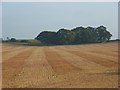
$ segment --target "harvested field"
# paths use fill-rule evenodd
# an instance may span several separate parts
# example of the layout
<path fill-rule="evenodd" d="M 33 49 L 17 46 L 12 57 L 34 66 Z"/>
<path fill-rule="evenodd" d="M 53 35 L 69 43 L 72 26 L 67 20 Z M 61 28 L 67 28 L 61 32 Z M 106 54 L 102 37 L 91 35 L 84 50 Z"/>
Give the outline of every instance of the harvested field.
<path fill-rule="evenodd" d="M 107 43 L 88 44 L 82 45 L 74 45 L 54 46 L 20 46 L 9 44 L 3 44 L 2 49 L 2 76 L 3 74 L 2 81 L 2 87 L 5 88 L 44 88 L 42 87 L 49 88 L 69 88 L 67 87 L 76 88 L 117 88 L 118 86 L 118 43 L 116 42 L 111 42 Z"/>
<path fill-rule="evenodd" d="M 2 43 L 0 43 L 0 89 L 2 89 Z"/>

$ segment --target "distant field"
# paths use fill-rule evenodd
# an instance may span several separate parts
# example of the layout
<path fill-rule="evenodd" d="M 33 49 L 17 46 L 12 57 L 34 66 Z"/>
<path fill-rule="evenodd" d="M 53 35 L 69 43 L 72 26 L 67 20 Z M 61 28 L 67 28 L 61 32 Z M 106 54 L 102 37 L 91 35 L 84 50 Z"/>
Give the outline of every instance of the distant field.
<path fill-rule="evenodd" d="M 107 88 L 118 87 L 118 43 L 116 42 L 112 42 L 108 43 L 102 43 L 92 44 L 78 45 L 48 46 L 21 46 L 9 44 L 3 44 L 2 50 L 3 58 L 2 66 L 3 74 L 3 78 L 2 87 L 5 88 L 11 87 L 14 88 L 32 88 L 53 87 L 57 88 L 61 87 L 62 88 L 66 87 L 79 88 Z"/>

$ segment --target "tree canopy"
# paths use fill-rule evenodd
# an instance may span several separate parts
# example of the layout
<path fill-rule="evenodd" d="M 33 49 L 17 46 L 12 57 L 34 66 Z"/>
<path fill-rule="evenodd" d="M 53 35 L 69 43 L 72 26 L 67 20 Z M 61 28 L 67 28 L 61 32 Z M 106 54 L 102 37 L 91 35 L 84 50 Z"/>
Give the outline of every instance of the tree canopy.
<path fill-rule="evenodd" d="M 70 44 L 78 44 L 87 43 L 91 43 L 102 42 L 109 41 L 112 36 L 112 35 L 108 30 L 107 32 L 107 28 L 103 26 L 101 26 L 96 28 L 90 27 L 85 28 L 83 27 L 77 27 L 70 30 L 66 29 L 60 29 L 56 32 L 46 31 L 41 32 L 35 39 L 40 40 L 42 43 L 47 44 L 61 45 Z"/>
<path fill-rule="evenodd" d="M 56 32 L 46 31 L 44 31 L 40 33 L 35 39 L 40 40 L 42 43 L 47 44 L 55 44 L 55 42 Z"/>

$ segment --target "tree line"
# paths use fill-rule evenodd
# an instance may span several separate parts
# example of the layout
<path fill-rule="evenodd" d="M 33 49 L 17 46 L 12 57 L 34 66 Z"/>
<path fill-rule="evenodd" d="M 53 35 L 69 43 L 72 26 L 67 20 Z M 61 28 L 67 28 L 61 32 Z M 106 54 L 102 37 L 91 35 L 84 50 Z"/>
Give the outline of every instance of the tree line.
<path fill-rule="evenodd" d="M 103 42 L 109 41 L 112 36 L 112 35 L 108 30 L 107 32 L 107 28 L 103 26 L 100 26 L 96 28 L 92 27 L 86 27 L 88 28 L 82 27 L 77 27 L 70 30 L 66 29 L 60 29 L 56 32 L 46 31 L 44 31 L 39 34 L 38 35 L 38 36 L 34 39 L 39 40 L 44 44 L 60 45 L 76 44 L 90 43 Z"/>

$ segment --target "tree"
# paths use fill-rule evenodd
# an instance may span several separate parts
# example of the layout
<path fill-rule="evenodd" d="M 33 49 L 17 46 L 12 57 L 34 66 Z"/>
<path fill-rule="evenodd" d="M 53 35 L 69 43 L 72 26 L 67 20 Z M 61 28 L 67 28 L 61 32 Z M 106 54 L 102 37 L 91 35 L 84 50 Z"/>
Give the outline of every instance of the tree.
<path fill-rule="evenodd" d="M 97 42 L 97 35 L 96 28 L 91 27 L 87 27 L 86 29 L 86 33 L 89 34 L 85 37 L 87 37 L 87 41 L 88 43 L 92 43 Z"/>
<path fill-rule="evenodd" d="M 101 26 L 97 28 L 98 36 L 98 41 L 102 42 L 107 41 L 109 41 L 110 37 L 111 39 L 112 34 L 106 30 L 106 27 L 102 26 Z"/>
<path fill-rule="evenodd" d="M 10 41 L 12 42 L 16 42 L 16 39 L 15 38 L 11 38 Z"/>
<path fill-rule="evenodd" d="M 9 39 L 11 38 L 7 37 L 7 41 L 11 40 Z"/>
<path fill-rule="evenodd" d="M 74 41 L 75 37 L 75 33 L 69 30 L 65 29 L 60 29 L 56 34 L 56 44 L 72 44 Z"/>
<path fill-rule="evenodd" d="M 106 31 L 106 38 L 108 42 L 111 38 L 112 36 L 112 34 L 110 32 Z"/>
<path fill-rule="evenodd" d="M 74 43 L 80 44 L 81 43 L 92 43 L 97 41 L 97 34 L 95 28 L 91 27 L 83 28 L 85 27 L 78 27 L 74 29 L 71 30 L 74 32 L 75 32 L 75 39 Z"/>
<path fill-rule="evenodd" d="M 78 27 L 71 30 L 72 31 L 76 34 L 75 35 L 74 43 L 78 44 L 82 43 L 82 37 L 83 39 L 82 34 L 83 29 L 84 31 L 84 27 Z"/>
<path fill-rule="evenodd" d="M 40 33 L 35 39 L 40 40 L 42 43 L 47 44 L 55 44 L 55 40 L 54 42 L 55 38 L 54 38 L 56 34 L 56 32 L 44 31 Z"/>

